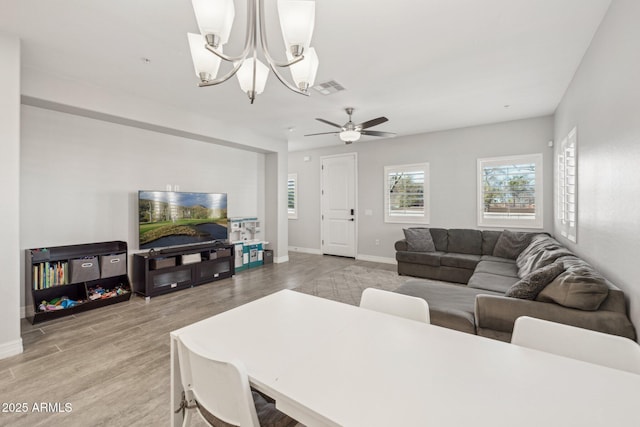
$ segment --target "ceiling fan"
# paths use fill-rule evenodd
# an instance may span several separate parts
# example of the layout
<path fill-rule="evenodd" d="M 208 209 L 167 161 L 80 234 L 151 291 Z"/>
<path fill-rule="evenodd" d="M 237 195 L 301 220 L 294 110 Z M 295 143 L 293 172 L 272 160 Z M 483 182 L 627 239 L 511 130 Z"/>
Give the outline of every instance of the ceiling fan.
<path fill-rule="evenodd" d="M 349 121 L 345 125 L 340 125 L 321 118 L 316 118 L 316 120 L 341 129 L 340 131 L 318 133 L 303 135 L 306 136 L 310 136 L 332 134 L 338 134 L 341 140 L 348 144 L 349 144 L 360 139 L 361 135 L 384 137 L 392 137 L 396 135 L 395 133 L 377 131 L 365 130 L 388 121 L 387 117 L 380 117 L 358 124 L 354 124 L 352 120 L 352 115 L 355 108 L 346 108 L 345 110 L 349 117 Z"/>

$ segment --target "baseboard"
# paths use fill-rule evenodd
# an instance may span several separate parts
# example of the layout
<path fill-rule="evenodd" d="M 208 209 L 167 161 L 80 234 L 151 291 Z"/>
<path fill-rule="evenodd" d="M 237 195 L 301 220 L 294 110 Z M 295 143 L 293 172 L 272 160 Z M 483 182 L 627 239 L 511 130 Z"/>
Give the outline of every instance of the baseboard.
<path fill-rule="evenodd" d="M 397 262 L 395 258 L 382 257 L 370 255 L 360 254 L 359 253 L 356 257 L 357 260 L 367 261 L 380 263 L 391 264 L 395 265 Z"/>
<path fill-rule="evenodd" d="M 296 252 L 312 254 L 318 255 L 322 255 L 322 253 L 320 249 L 310 248 L 305 248 L 295 247 L 289 246 L 288 249 L 289 251 Z"/>
<path fill-rule="evenodd" d="M 6 358 L 20 354 L 23 352 L 23 348 L 22 339 L 20 339 L 6 343 L 0 345 L 0 359 Z"/>
<path fill-rule="evenodd" d="M 274 258 L 274 263 L 278 264 L 280 263 L 284 263 L 289 261 L 289 259 L 288 254 L 287 256 L 275 257 Z"/>

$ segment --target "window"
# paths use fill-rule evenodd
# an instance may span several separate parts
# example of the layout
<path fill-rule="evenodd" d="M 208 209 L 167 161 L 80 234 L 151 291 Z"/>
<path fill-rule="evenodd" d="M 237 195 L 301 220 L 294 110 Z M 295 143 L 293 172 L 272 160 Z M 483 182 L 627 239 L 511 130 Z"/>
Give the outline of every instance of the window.
<path fill-rule="evenodd" d="M 560 145 L 557 160 L 557 216 L 559 224 L 559 229 L 562 236 L 573 242 L 577 242 L 577 131 L 575 126 L 563 140 Z"/>
<path fill-rule="evenodd" d="M 478 159 L 477 173 L 478 191 L 478 226 L 506 227 L 543 228 L 542 207 L 543 196 L 542 191 L 542 154 L 533 154 L 520 156 Z"/>
<path fill-rule="evenodd" d="M 429 208 L 428 204 L 429 196 L 428 190 L 429 168 L 429 163 L 416 164 L 396 166 L 388 166 L 384 168 L 385 184 L 385 222 L 396 223 L 429 223 Z"/>
<path fill-rule="evenodd" d="M 297 202 L 297 174 L 293 174 L 288 174 L 287 189 L 288 219 L 298 219 Z"/>

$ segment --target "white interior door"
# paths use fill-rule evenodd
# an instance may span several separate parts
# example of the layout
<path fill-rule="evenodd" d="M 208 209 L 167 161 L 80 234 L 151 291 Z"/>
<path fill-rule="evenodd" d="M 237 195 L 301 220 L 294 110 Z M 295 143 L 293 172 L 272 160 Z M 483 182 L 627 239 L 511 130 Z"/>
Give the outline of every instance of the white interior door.
<path fill-rule="evenodd" d="M 323 254 L 337 255 L 356 258 L 356 169 L 356 153 L 342 155 L 322 157 L 321 186 L 321 205 L 322 239 L 321 246 Z"/>

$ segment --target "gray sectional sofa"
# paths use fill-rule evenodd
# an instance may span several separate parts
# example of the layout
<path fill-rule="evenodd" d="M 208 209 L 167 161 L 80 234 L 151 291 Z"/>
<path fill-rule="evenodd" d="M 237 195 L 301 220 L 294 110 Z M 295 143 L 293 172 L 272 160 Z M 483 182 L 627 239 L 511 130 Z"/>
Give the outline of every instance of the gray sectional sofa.
<path fill-rule="evenodd" d="M 628 317 L 624 293 L 605 279 L 583 260 L 576 256 L 546 233 L 531 233 L 466 229 L 410 228 L 405 230 L 405 238 L 394 243 L 399 275 L 414 276 L 398 288 L 396 292 L 424 298 L 429 304 L 432 324 L 506 341 L 510 340 L 515 318 L 525 315 L 636 339 L 636 332 Z"/>

